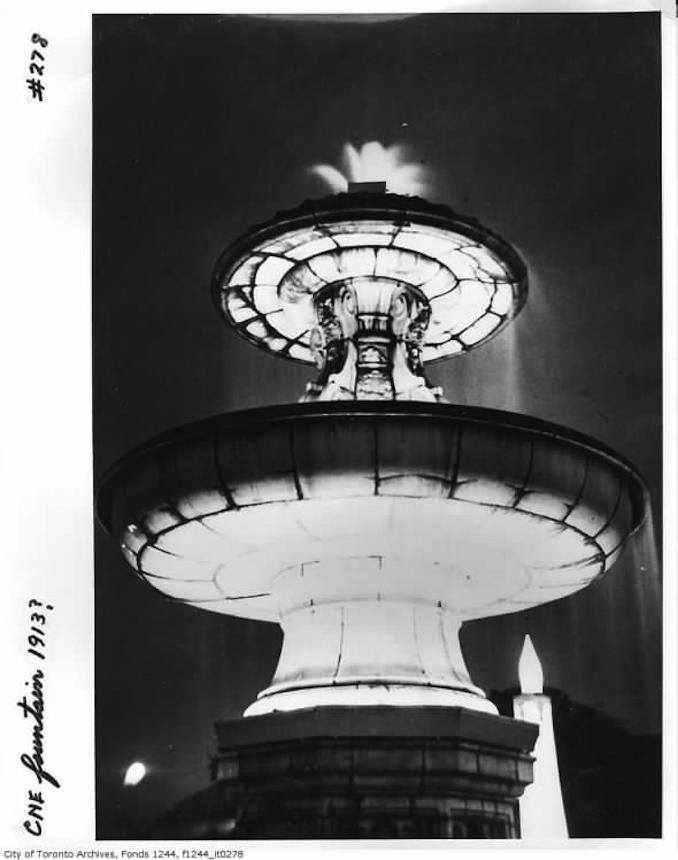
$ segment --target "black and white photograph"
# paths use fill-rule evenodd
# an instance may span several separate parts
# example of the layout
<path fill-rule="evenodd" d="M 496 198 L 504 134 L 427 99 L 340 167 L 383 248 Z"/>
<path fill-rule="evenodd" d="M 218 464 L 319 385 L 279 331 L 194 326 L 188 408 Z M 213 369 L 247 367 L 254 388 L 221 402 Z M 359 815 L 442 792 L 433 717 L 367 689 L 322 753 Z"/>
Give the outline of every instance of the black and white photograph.
<path fill-rule="evenodd" d="M 99 481 L 96 573 L 97 833 L 102 838 L 377 838 L 658 837 L 661 800 L 661 609 L 656 540 L 661 508 L 661 315 L 660 52 L 658 15 L 432 15 L 382 17 L 262 16 L 95 16 L 93 34 L 94 177 L 93 246 L 95 461 Z"/>
<path fill-rule="evenodd" d="M 576 847 L 662 846 L 676 828 L 668 806 L 675 798 L 675 588 L 661 579 L 675 555 L 674 419 L 675 285 L 666 281 L 676 256 L 666 229 L 676 217 L 667 158 L 667 13 L 658 8 L 591 7 L 538 10 L 505 6 L 421 11 L 90 11 L 78 20 L 82 69 L 68 80 L 90 112 L 60 126 L 56 87 L 59 40 L 32 24 L 23 40 L 32 159 L 47 136 L 70 167 L 56 174 L 40 167 L 35 182 L 54 203 L 40 223 L 55 225 L 48 259 L 37 241 L 18 245 L 42 287 L 24 306 L 51 332 L 23 372 L 42 382 L 43 396 L 14 379 L 22 360 L 10 358 L 12 403 L 43 397 L 42 421 L 11 419 L 9 470 L 19 483 L 11 539 L 10 614 L 22 620 L 2 633 L 11 668 L 4 702 L 13 764 L 0 779 L 12 787 L 11 819 L 0 831 L 6 860 L 76 857 L 66 851 L 29 855 L 23 848 L 111 848 L 110 858 L 238 857 L 270 846 L 451 848 L 455 845 Z M 80 308 L 72 329 L 49 317 L 67 292 L 71 265 Z M 67 835 L 57 820 L 82 797 L 82 829 Z M 76 233 L 91 256 L 75 259 L 67 243 Z M 76 376 L 80 393 L 76 414 L 67 385 Z M 68 477 L 73 450 L 79 466 L 77 487 Z M 49 130 L 37 117 L 51 97 Z"/>

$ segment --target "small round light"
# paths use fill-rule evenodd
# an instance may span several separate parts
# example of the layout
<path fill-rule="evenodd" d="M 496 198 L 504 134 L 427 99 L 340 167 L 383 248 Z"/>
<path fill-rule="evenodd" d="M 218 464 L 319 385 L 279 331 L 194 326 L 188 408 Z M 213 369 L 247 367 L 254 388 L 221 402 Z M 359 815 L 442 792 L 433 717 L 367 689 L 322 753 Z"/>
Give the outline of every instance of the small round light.
<path fill-rule="evenodd" d="M 126 770 L 123 782 L 124 785 L 132 787 L 137 785 L 145 778 L 147 771 L 145 765 L 141 762 L 138 761 L 131 764 Z"/>

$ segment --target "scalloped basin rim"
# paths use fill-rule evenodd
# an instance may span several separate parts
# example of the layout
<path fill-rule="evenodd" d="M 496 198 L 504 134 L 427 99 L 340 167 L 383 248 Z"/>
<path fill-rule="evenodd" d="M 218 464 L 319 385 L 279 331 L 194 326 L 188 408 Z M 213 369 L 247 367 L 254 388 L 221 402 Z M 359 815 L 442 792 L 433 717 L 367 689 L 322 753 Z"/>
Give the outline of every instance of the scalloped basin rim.
<path fill-rule="evenodd" d="M 383 217 L 391 217 L 404 222 L 415 221 L 432 226 L 456 230 L 487 245 L 509 261 L 521 283 L 521 299 L 518 310 L 524 305 L 527 294 L 527 267 L 514 247 L 493 231 L 483 226 L 477 218 L 460 214 L 444 204 L 435 204 L 420 197 L 412 197 L 389 193 L 354 193 L 333 194 L 319 199 L 308 200 L 296 208 L 279 211 L 273 218 L 252 227 L 238 239 L 230 244 L 220 255 L 215 266 L 212 282 L 212 298 L 220 314 L 220 284 L 225 272 L 235 259 L 261 241 L 278 235 L 292 228 L 312 225 L 319 221 L 338 221 L 349 218 L 356 220 L 367 220 Z"/>
<path fill-rule="evenodd" d="M 311 403 L 298 403 L 251 408 L 210 416 L 156 435 L 132 449 L 105 471 L 98 483 L 95 503 L 97 520 L 106 531 L 110 533 L 110 503 L 117 481 L 127 472 L 133 469 L 148 454 L 164 447 L 171 447 L 245 426 L 289 422 L 303 422 L 305 418 L 315 420 L 325 417 L 329 420 L 335 417 L 354 418 L 416 417 L 448 420 L 453 424 L 471 424 L 522 432 L 534 437 L 547 437 L 584 450 L 609 462 L 626 473 L 634 489 L 635 530 L 644 522 L 649 504 L 649 493 L 645 480 L 634 465 L 611 448 L 591 437 L 563 426 L 527 415 L 486 408 L 438 403 L 428 403 L 401 401 L 327 401 Z"/>
<path fill-rule="evenodd" d="M 211 292 L 215 308 L 228 324 L 234 326 L 237 334 L 251 344 L 268 349 L 267 338 L 249 331 L 248 327 L 235 323 L 230 312 L 223 304 L 223 292 L 224 280 L 230 270 L 250 254 L 254 254 L 261 243 L 280 238 L 291 231 L 331 224 L 349 219 L 354 221 L 387 220 L 403 225 L 414 224 L 457 233 L 486 248 L 501 259 L 513 274 L 513 309 L 506 318 L 472 345 L 463 346 L 460 352 L 443 350 L 441 354 L 429 354 L 425 359 L 427 364 L 455 357 L 465 350 L 475 348 L 498 334 L 524 307 L 528 293 L 527 270 L 524 262 L 516 250 L 500 236 L 484 226 L 475 218 L 463 215 L 442 204 L 434 204 L 421 198 L 390 193 L 352 193 L 332 195 L 316 200 L 308 200 L 294 209 L 278 212 L 273 219 L 253 227 L 226 248 L 218 258 L 213 274 Z M 289 361 L 314 364 L 310 355 L 294 355 L 287 351 L 276 348 L 274 355 Z M 278 330 L 273 339 L 285 339 L 286 335 Z"/>

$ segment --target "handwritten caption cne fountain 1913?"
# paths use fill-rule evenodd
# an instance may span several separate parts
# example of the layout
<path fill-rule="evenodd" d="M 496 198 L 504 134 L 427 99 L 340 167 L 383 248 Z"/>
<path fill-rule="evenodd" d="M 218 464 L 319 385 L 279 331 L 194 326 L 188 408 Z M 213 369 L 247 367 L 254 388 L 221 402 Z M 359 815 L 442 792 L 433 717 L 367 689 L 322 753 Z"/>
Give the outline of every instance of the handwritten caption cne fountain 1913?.
<path fill-rule="evenodd" d="M 46 784 L 58 789 L 61 784 L 45 766 L 45 697 L 44 693 L 46 677 L 46 636 L 49 615 L 55 608 L 50 604 L 43 604 L 40 600 L 32 599 L 28 602 L 30 627 L 26 640 L 28 646 L 26 652 L 32 660 L 39 664 L 25 683 L 29 690 L 16 704 L 21 710 L 24 718 L 32 721 L 30 741 L 31 752 L 22 752 L 20 757 L 21 763 L 32 773 L 36 785 L 27 790 L 27 816 L 23 823 L 23 828 L 32 836 L 41 836 L 43 829 L 46 796 L 44 792 Z"/>

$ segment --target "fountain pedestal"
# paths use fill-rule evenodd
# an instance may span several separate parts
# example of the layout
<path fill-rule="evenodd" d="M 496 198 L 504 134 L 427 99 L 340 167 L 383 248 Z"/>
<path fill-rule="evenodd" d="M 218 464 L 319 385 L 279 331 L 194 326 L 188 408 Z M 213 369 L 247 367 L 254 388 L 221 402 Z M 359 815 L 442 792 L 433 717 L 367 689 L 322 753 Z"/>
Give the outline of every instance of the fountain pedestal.
<path fill-rule="evenodd" d="M 278 665 L 271 683 L 245 712 L 245 716 L 325 705 L 455 706 L 497 714 L 496 708 L 471 681 L 460 646 L 459 634 L 462 618 L 440 599 L 440 563 L 398 559 L 377 555 L 319 560 L 289 566 L 275 577 L 270 591 L 278 609 L 284 639 Z"/>
<path fill-rule="evenodd" d="M 410 838 L 510 838 L 519 836 L 517 805 L 519 796 L 532 779 L 532 749 L 539 729 L 533 724 L 459 708 L 421 707 L 321 707 L 259 716 L 219 723 L 216 772 L 231 811 L 232 838 L 307 838 L 311 839 Z"/>

